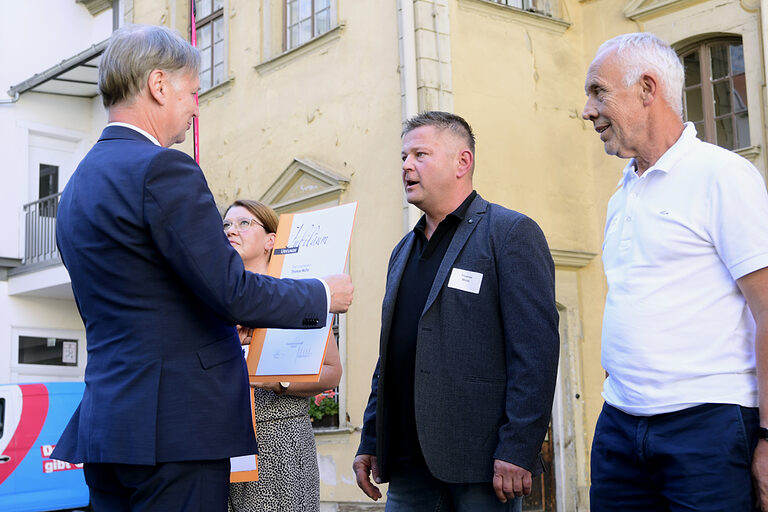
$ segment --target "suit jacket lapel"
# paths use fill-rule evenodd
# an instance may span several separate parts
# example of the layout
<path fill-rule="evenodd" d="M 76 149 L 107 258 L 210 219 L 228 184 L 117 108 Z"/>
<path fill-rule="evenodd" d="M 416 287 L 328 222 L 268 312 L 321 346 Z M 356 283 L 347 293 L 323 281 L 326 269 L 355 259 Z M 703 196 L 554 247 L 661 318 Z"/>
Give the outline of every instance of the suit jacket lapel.
<path fill-rule="evenodd" d="M 458 255 L 467 242 L 470 236 L 482 218 L 486 211 L 488 203 L 478 194 L 472 202 L 463 221 L 459 224 L 438 270 L 429 293 L 422 315 L 427 312 L 437 297 Z"/>
<path fill-rule="evenodd" d="M 414 233 L 410 232 L 396 258 L 392 263 L 391 269 L 391 273 L 388 277 L 388 283 L 382 305 L 383 316 L 382 319 L 382 334 L 381 345 L 385 346 L 389 337 L 389 332 L 395 304 L 400 283 L 414 243 Z"/>

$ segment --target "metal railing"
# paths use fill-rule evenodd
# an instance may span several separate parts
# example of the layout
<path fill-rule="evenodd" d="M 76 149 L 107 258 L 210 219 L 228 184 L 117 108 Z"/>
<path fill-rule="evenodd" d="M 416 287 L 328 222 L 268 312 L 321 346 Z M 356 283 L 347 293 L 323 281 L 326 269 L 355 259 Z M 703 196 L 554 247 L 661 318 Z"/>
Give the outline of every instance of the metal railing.
<path fill-rule="evenodd" d="M 24 205 L 25 239 L 25 249 L 22 264 L 27 265 L 57 259 L 59 255 L 55 237 L 56 215 L 61 193 L 57 193 L 40 199 Z"/>

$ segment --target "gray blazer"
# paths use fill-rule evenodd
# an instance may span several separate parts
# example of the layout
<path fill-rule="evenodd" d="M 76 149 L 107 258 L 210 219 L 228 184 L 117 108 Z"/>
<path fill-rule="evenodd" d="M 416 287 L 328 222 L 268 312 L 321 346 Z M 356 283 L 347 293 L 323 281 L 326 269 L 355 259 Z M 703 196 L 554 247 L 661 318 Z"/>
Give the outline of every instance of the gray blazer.
<path fill-rule="evenodd" d="M 455 483 L 492 481 L 494 458 L 510 462 L 538 474 L 542 469 L 539 453 L 550 419 L 559 355 L 558 313 L 555 304 L 554 265 L 543 233 L 534 221 L 519 213 L 488 202 L 478 195 L 471 204 L 466 216 L 457 229 L 437 273 L 419 322 L 415 367 L 415 413 L 417 432 L 425 460 L 432 474 L 443 481 Z M 398 368 L 387 366 L 387 347 L 391 322 L 400 280 L 413 245 L 415 233 L 409 232 L 394 249 L 389 262 L 385 296 L 383 301 L 379 359 L 372 381 L 372 390 L 365 413 L 359 453 L 376 454 L 383 481 L 389 481 L 387 417 L 389 401 L 398 398 L 386 396 L 386 379 L 397 378 Z M 483 277 L 478 294 L 449 287 L 449 278 L 454 268 L 481 273 Z"/>

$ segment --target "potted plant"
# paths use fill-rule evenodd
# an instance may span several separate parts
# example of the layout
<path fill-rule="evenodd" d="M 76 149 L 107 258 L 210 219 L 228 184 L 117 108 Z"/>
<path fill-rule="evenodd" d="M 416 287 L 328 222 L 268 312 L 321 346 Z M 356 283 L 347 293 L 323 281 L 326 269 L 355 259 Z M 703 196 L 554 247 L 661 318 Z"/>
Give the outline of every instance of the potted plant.
<path fill-rule="evenodd" d="M 337 392 L 331 389 L 316 395 L 310 403 L 309 413 L 313 428 L 328 427 L 338 427 L 339 423 L 339 405 L 337 399 Z"/>

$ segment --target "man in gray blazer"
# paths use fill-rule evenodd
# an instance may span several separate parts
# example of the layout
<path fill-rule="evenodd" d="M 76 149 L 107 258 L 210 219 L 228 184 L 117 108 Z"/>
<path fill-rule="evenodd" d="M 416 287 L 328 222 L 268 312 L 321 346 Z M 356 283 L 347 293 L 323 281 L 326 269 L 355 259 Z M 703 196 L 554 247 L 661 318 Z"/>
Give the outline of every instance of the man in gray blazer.
<path fill-rule="evenodd" d="M 426 213 L 397 245 L 390 258 L 383 306 L 379 357 L 365 414 L 360 446 L 353 465 L 359 487 L 374 500 L 381 498 L 380 490 L 369 480 L 388 483 L 387 512 L 437 510 L 442 502 L 457 511 L 520 511 L 522 496 L 530 493 L 533 475 L 541 473 L 540 448 L 549 424 L 559 356 L 558 314 L 555 303 L 553 262 L 543 233 L 535 222 L 521 214 L 487 202 L 472 189 L 475 138 L 468 123 L 459 116 L 442 112 L 425 112 L 407 121 L 403 133 L 402 174 L 407 200 Z"/>

